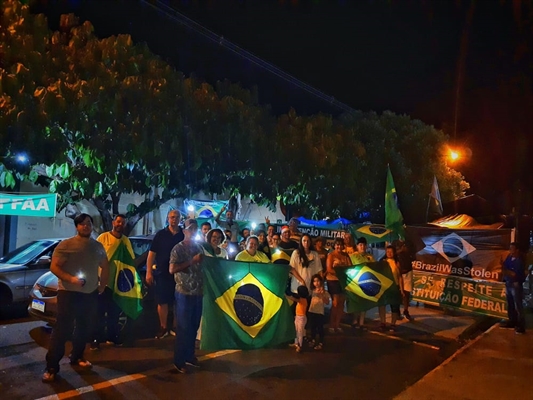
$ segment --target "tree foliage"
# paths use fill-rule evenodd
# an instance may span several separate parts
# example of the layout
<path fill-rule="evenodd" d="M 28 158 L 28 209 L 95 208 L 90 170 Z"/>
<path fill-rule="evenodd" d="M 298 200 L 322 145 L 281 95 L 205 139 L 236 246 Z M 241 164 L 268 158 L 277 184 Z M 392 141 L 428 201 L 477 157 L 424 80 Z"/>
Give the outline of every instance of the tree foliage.
<path fill-rule="evenodd" d="M 190 196 L 200 190 L 209 193 L 239 193 L 250 196 L 259 203 L 274 207 L 278 198 L 312 217 L 343 215 L 350 218 L 363 210 L 380 209 L 384 195 L 386 165 L 390 164 L 396 179 L 400 201 L 417 211 L 429 192 L 433 175 L 437 175 L 444 200 L 461 195 L 467 187 L 461 175 L 448 167 L 438 153 L 447 140 L 442 132 L 408 117 L 391 114 L 358 113 L 335 119 L 328 115 L 301 116 L 291 109 L 286 115 L 274 117 L 269 108 L 257 104 L 257 89 L 248 90 L 226 81 L 213 86 L 192 77 L 185 77 L 151 52 L 144 44 L 134 44 L 127 34 L 98 40 L 89 21 L 81 24 L 74 15 L 62 15 L 58 32 L 50 32 L 44 15 L 33 15 L 16 0 L 6 0 L 0 9 L 0 144 L 9 156 L 23 150 L 31 157 L 32 166 L 21 169 L 0 158 L 0 186 L 13 188 L 17 180 L 28 179 L 60 194 L 59 210 L 82 199 L 91 201 L 100 212 L 106 229 L 110 229 L 111 213 L 117 213 L 121 195 L 135 193 L 146 196 L 142 203 L 128 205 L 129 229 L 145 215 L 169 199 Z"/>

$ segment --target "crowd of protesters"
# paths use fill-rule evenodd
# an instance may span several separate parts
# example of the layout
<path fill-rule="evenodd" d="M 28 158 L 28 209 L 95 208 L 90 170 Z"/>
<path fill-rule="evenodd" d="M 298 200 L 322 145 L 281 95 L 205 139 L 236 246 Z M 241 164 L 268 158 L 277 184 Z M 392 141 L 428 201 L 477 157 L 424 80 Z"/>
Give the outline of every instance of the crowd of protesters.
<path fill-rule="evenodd" d="M 154 236 L 147 258 L 146 283 L 153 288 L 160 325 L 155 338 L 175 336 L 174 367 L 180 373 L 187 373 L 187 367 L 199 367 L 198 360 L 195 356 L 195 343 L 201 337 L 199 330 L 202 313 L 203 279 L 201 264 L 203 257 L 214 257 L 244 262 L 286 264 L 290 266 L 287 287 L 287 296 L 294 304 L 296 336 L 293 345 L 299 353 L 306 347 L 320 351 L 324 346 L 326 324 L 330 335 L 342 333 L 341 321 L 345 313 L 346 298 L 337 273 L 338 269 L 375 261 L 373 255 L 368 251 L 366 238 L 362 237 L 355 240 L 349 232 L 341 238 L 336 238 L 331 249 L 327 249 L 323 237 L 314 238 L 298 230 L 299 221 L 294 217 L 277 232 L 277 228 L 268 222 L 252 230 L 248 228 L 240 229 L 231 212 L 223 208 L 215 218 L 216 228 L 206 221 L 199 227 L 196 219 L 186 219 L 182 225 L 180 212 L 172 209 L 167 216 L 167 226 Z M 43 382 L 53 382 L 59 369 L 59 360 L 63 356 L 66 339 L 70 337 L 75 324 L 71 365 L 81 368 L 91 368 L 92 364 L 83 357 L 84 342 L 91 342 L 91 349 L 98 350 L 100 342 L 106 339 L 121 346 L 117 324 L 119 310 L 112 300 L 112 288 L 107 286 L 110 266 L 113 274 L 111 249 L 120 240 L 131 250 L 129 240 L 122 233 L 126 218 L 122 214 L 115 217 L 112 231 L 101 235 L 97 241 L 91 239 L 92 219 L 85 213 L 74 219 L 77 232 L 76 237 L 60 242 L 53 255 L 51 269 L 58 277 L 59 285 L 57 325 L 54 329 L 47 357 L 47 368 L 42 378 Z M 381 331 L 394 331 L 403 305 L 403 316 L 410 320 L 409 303 L 413 285 L 412 254 L 403 240 L 387 245 L 384 259 L 390 267 L 396 296 L 389 304 L 391 313 L 390 324 L 386 320 L 386 306 L 378 306 Z M 514 242 L 509 257 L 502 261 L 506 278 L 507 297 L 511 313 L 507 325 L 523 332 L 523 316 L 517 282 L 523 280 Z M 365 330 L 365 312 L 352 315 L 352 330 Z M 97 329 L 91 335 L 86 316 L 92 313 L 91 307 L 98 311 Z M 330 305 L 329 321 L 326 320 L 326 308 Z M 225 210 L 225 220 L 221 217 Z"/>

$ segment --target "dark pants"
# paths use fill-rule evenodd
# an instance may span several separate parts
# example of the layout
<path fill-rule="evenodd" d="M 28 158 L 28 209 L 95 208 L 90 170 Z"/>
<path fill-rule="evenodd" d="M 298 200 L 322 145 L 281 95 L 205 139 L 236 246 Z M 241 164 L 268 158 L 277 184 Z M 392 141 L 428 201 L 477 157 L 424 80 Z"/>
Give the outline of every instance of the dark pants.
<path fill-rule="evenodd" d="M 508 313 L 509 322 L 519 328 L 525 329 L 525 319 L 523 305 L 523 288 L 521 283 L 517 282 L 511 283 L 506 283 L 506 297 L 507 301 Z"/>
<path fill-rule="evenodd" d="M 47 370 L 59 372 L 59 363 L 64 355 L 66 341 L 72 336 L 72 342 L 73 346 L 70 358 L 73 361 L 83 358 L 85 346 L 93 331 L 94 319 L 97 307 L 98 295 L 98 291 L 88 294 L 79 292 L 60 290 L 57 297 L 57 320 L 52 332 L 48 352 L 46 356 Z"/>
<path fill-rule="evenodd" d="M 202 314 L 202 295 L 186 295 L 176 292 L 175 297 L 176 301 L 175 306 L 175 310 L 177 326 L 176 333 L 174 351 L 174 365 L 180 368 L 184 367 L 186 362 L 195 361 L 195 347 L 197 331 L 198 331 Z"/>
<path fill-rule="evenodd" d="M 108 287 L 106 287 L 104 292 L 98 297 L 98 308 L 96 324 L 98 330 L 94 333 L 93 340 L 99 343 L 105 342 L 107 340 L 111 341 L 114 343 L 118 343 L 120 334 L 119 325 L 119 318 L 121 310 L 120 308 L 113 299 L 113 291 Z"/>
<path fill-rule="evenodd" d="M 316 335 L 320 336 L 319 337 L 319 343 L 324 343 L 324 333 L 325 315 L 311 312 L 307 313 L 308 318 L 308 322 L 311 332 L 311 340 L 315 340 Z"/>

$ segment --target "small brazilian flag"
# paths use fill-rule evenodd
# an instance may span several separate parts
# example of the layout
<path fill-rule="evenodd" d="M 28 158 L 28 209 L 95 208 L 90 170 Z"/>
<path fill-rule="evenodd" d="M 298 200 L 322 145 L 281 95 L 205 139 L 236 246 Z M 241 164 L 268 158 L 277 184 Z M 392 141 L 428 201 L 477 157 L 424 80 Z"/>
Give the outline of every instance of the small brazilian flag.
<path fill-rule="evenodd" d="M 365 311 L 378 306 L 392 304 L 396 305 L 401 303 L 400 289 L 394 280 L 389 264 L 385 261 L 361 264 L 347 268 L 337 268 L 336 272 L 342 287 L 344 287 L 348 301 L 347 312 L 358 312 Z"/>
<path fill-rule="evenodd" d="M 201 348 L 207 350 L 234 349 L 255 349 L 276 346 L 293 340 L 295 335 L 293 317 L 289 306 L 284 294 L 290 267 L 286 265 L 265 264 L 230 261 L 209 257 L 205 257 L 202 264 L 204 275 L 204 291 Z"/>
<path fill-rule="evenodd" d="M 141 300 L 142 302 L 142 285 L 141 280 L 136 270 L 134 260 L 125 243 L 121 241 L 110 259 L 110 263 L 114 263 L 116 269 L 114 277 L 113 292 L 113 299 L 128 317 L 135 319 L 139 316 L 142 310 Z"/>

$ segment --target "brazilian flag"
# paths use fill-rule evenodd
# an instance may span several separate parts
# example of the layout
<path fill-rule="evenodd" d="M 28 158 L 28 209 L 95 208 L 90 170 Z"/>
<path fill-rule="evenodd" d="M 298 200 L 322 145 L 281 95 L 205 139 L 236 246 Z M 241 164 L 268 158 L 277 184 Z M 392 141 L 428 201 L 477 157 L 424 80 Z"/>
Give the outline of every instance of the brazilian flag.
<path fill-rule="evenodd" d="M 110 262 L 114 264 L 115 268 L 113 288 L 113 299 L 129 318 L 135 319 L 139 316 L 142 310 L 142 290 L 141 292 L 142 285 L 140 277 L 136 270 L 134 260 L 124 241 L 120 241 L 116 249 L 111 257 Z"/>
<path fill-rule="evenodd" d="M 368 310 L 378 306 L 393 304 L 401 304 L 401 296 L 399 287 L 395 282 L 389 264 L 385 261 L 380 261 L 361 264 L 346 268 L 336 268 L 336 273 L 348 299 L 347 312 L 359 312 Z"/>
<path fill-rule="evenodd" d="M 293 317 L 288 303 L 284 294 L 290 267 L 286 265 L 251 263 L 223 260 L 210 257 L 205 257 L 202 264 L 204 273 L 204 288 L 202 330 L 201 348 L 207 350 L 234 349 L 255 349 L 276 346 L 293 340 L 295 334 Z"/>

